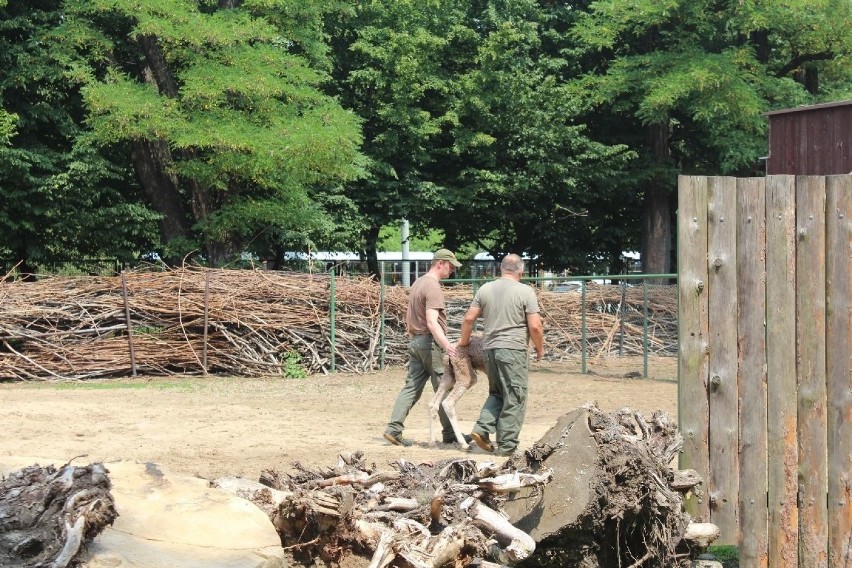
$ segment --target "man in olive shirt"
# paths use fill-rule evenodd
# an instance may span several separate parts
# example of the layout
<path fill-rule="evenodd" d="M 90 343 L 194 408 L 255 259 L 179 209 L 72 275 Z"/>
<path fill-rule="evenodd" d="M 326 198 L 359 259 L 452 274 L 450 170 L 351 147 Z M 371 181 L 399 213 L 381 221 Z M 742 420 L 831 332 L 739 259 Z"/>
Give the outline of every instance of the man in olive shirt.
<path fill-rule="evenodd" d="M 464 317 L 458 346 L 468 346 L 475 322 L 481 314 L 484 320 L 483 339 L 485 368 L 489 383 L 489 394 L 471 434 L 472 439 L 482 449 L 503 456 L 511 455 L 517 447 L 525 413 L 528 387 L 529 359 L 528 344 L 532 340 L 539 361 L 543 355 L 543 330 L 536 294 L 531 287 L 520 282 L 524 269 L 524 262 L 518 255 L 510 254 L 501 261 L 501 277 L 480 287 Z M 496 432 L 496 452 L 489 435 Z"/>
<path fill-rule="evenodd" d="M 447 278 L 461 265 L 452 252 L 446 249 L 440 249 L 435 253 L 429 272 L 417 279 L 410 289 L 406 322 L 410 338 L 408 347 L 409 363 L 406 381 L 396 400 L 391 417 L 384 434 L 385 439 L 395 445 L 409 446 L 413 443 L 402 436 L 404 421 L 411 409 L 421 396 L 426 383 L 430 378 L 434 391 L 438 388 L 443 370 L 443 350 L 456 357 L 455 347 L 447 338 L 446 306 L 440 280 Z M 439 412 L 443 442 L 452 443 L 456 441 L 452 426 L 442 407 Z"/>

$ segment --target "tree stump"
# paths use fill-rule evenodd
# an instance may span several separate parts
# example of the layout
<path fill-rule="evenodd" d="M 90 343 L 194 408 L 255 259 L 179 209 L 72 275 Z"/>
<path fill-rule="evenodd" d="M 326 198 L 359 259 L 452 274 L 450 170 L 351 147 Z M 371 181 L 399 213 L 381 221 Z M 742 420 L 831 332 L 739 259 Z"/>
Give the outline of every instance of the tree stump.
<path fill-rule="evenodd" d="M 54 466 L 41 467 L 35 465 L 13 472 L 0 481 L 0 566 L 64 568 L 76 561 L 85 544 L 96 536 L 118 516 L 110 490 L 111 486 L 106 470 L 101 463 L 80 467 L 67 464 L 57 470 Z"/>
<path fill-rule="evenodd" d="M 698 536 L 705 528 L 691 521 L 683 506 L 683 493 L 691 490 L 700 480 L 693 471 L 679 472 L 669 465 L 682 447 L 682 439 L 674 423 L 662 412 L 656 412 L 648 422 L 640 413 L 624 409 L 611 414 L 604 413 L 593 404 L 568 413 L 525 454 L 525 467 L 534 472 L 543 468 L 553 472 L 553 481 L 539 490 L 524 489 L 512 495 L 503 507 L 512 523 L 536 540 L 536 551 L 524 566 L 601 568 L 621 566 L 688 566 L 707 541 Z M 719 530 L 712 525 L 707 525 L 711 541 Z"/>

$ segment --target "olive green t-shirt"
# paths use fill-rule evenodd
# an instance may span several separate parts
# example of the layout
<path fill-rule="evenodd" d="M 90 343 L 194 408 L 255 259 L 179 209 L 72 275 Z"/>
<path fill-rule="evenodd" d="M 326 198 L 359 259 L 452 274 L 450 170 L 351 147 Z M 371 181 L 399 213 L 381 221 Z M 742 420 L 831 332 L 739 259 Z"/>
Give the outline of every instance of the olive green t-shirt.
<path fill-rule="evenodd" d="M 438 310 L 438 321 L 445 333 L 447 329 L 445 302 L 444 295 L 438 280 L 428 275 L 424 275 L 417 279 L 412 285 L 409 292 L 409 300 L 407 312 L 407 327 L 410 335 L 430 334 L 427 323 L 426 314 L 427 308 Z"/>
<path fill-rule="evenodd" d="M 538 313 L 540 311 L 535 292 L 531 286 L 506 278 L 500 278 L 482 285 L 477 292 L 472 303 L 472 307 L 478 307 L 482 310 L 483 324 L 484 348 L 489 349 L 495 348 L 528 349 L 529 335 L 526 319 L 528 314 Z"/>

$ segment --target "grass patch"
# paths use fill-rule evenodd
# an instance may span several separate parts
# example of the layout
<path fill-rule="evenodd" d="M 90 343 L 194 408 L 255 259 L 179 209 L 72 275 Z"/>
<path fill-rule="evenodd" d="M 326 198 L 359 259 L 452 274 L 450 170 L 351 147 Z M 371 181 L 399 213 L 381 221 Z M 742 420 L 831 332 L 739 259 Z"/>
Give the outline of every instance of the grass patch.
<path fill-rule="evenodd" d="M 707 547 L 707 553 L 714 555 L 717 561 L 719 561 L 726 568 L 738 568 L 739 566 L 738 548 L 733 545 L 717 545 Z"/>
<path fill-rule="evenodd" d="M 289 351 L 284 362 L 284 368 L 282 371 L 282 375 L 287 378 L 291 378 L 302 379 L 306 378 L 308 374 L 301 362 L 301 357 L 299 353 L 294 351 Z"/>

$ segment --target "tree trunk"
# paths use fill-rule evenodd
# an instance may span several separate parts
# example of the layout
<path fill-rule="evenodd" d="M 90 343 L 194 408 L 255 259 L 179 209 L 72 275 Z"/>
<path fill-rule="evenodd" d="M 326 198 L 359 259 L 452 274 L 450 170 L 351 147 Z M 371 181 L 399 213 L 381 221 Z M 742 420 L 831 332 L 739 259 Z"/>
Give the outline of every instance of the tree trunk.
<path fill-rule="evenodd" d="M 143 191 L 152 207 L 163 216 L 159 223 L 161 237 L 164 244 L 178 237 L 186 237 L 189 232 L 190 223 L 188 219 L 183 199 L 177 189 L 177 179 L 173 174 L 169 173 L 166 166 L 171 162 L 171 155 L 167 144 L 163 141 L 138 140 L 132 143 L 132 161 Z M 170 264 L 179 259 L 170 259 Z"/>
<path fill-rule="evenodd" d="M 643 272 L 647 274 L 659 274 L 671 272 L 672 225 L 670 203 L 670 191 L 663 176 L 655 176 L 645 189 L 642 208 L 641 255 Z M 670 134 L 667 122 L 649 125 L 647 132 L 647 145 L 654 160 L 662 169 L 667 165 L 669 158 L 668 146 Z M 658 279 L 652 283 L 663 284 L 662 280 Z"/>
<path fill-rule="evenodd" d="M 167 142 L 159 139 L 137 140 L 132 143 L 132 161 L 143 191 L 152 207 L 163 216 L 159 224 L 162 243 L 167 244 L 174 239 L 188 237 L 192 223 L 187 211 L 184 199 L 179 190 L 177 176 L 169 171 L 173 158 Z M 157 37 L 146 35 L 139 38 L 139 45 L 145 57 L 146 64 L 141 71 L 146 83 L 156 86 L 161 94 L 171 98 L 178 94 L 177 84 L 157 43 Z M 172 265 L 179 264 L 181 258 L 174 256 L 163 260 Z"/>
<path fill-rule="evenodd" d="M 372 226 L 364 232 L 365 248 L 365 254 L 369 275 L 377 280 L 381 278 L 381 273 L 377 255 L 377 247 L 380 228 L 377 226 Z"/>
<path fill-rule="evenodd" d="M 148 153 L 152 162 L 147 168 L 162 173 L 159 177 L 166 179 L 171 183 L 158 183 L 149 187 L 146 182 L 158 181 L 152 177 L 140 178 L 146 194 L 151 199 L 157 199 L 151 204 L 159 211 L 166 215 L 175 214 L 179 202 L 182 211 L 186 212 L 185 197 L 181 194 L 176 176 L 167 173 L 173 157 L 164 141 L 147 141 L 148 145 L 157 146 L 157 151 Z M 143 70 L 143 75 L 148 83 L 155 85 L 163 96 L 175 99 L 179 93 L 177 81 L 165 58 L 156 36 L 146 35 L 139 38 L 139 44 L 145 57 L 146 65 Z M 212 212 L 216 210 L 217 205 L 210 189 L 194 180 L 188 180 L 187 185 L 190 210 L 194 221 L 203 221 Z M 220 242 L 215 242 L 208 238 L 203 244 L 209 266 L 221 266 L 227 258 L 227 246 Z M 157 203 L 169 203 L 169 211 L 162 211 L 157 208 Z M 194 223 L 185 223 L 183 234 L 177 236 L 184 236 L 189 233 L 189 227 Z M 163 236 L 166 243 L 171 238 L 164 232 Z M 137 172 L 142 168 L 137 165 Z"/>
<path fill-rule="evenodd" d="M 526 454 L 527 469 L 534 472 L 544 470 L 552 472 L 553 479 L 543 491 L 521 490 L 510 497 L 504 508 L 510 522 L 537 542 L 535 554 L 525 565 L 529 567 L 583 567 L 648 566 L 687 567 L 706 544 L 704 533 L 712 541 L 719 529 L 697 530 L 683 506 L 683 493 L 694 489 L 701 479 L 693 472 L 678 472 L 669 465 L 682 447 L 682 439 L 674 423 L 663 412 L 656 412 L 649 421 L 639 413 L 624 409 L 611 414 L 602 412 L 593 404 L 565 414 Z"/>
<path fill-rule="evenodd" d="M 671 272 L 671 263 L 670 254 L 672 243 L 672 232 L 671 215 L 668 191 L 657 184 L 646 189 L 643 201 L 642 248 L 641 252 L 643 271 L 647 274 L 662 274 Z"/>

